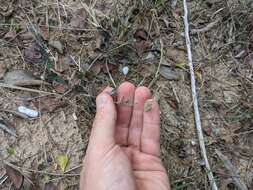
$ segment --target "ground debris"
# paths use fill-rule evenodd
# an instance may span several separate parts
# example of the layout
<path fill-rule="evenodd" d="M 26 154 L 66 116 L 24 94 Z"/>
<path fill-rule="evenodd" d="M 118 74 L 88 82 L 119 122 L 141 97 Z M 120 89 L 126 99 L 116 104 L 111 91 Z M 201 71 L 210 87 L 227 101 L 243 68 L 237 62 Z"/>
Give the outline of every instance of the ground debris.
<path fill-rule="evenodd" d="M 23 70 L 13 70 L 6 73 L 6 74 L 4 78 L 4 82 L 7 84 L 17 86 L 35 86 L 40 85 L 44 83 L 44 81 L 36 79 L 30 72 Z"/>
<path fill-rule="evenodd" d="M 7 70 L 5 65 L 3 64 L 5 63 L 1 63 L 0 66 L 0 78 L 1 80 L 4 76 L 6 71 Z"/>
<path fill-rule="evenodd" d="M 63 46 L 61 42 L 58 40 L 49 40 L 48 44 L 52 47 L 56 49 L 60 54 L 64 54 L 63 53 L 64 49 L 63 51 Z"/>
<path fill-rule="evenodd" d="M 43 190 L 57 190 L 57 187 L 51 182 L 47 183 L 46 183 Z"/>
<path fill-rule="evenodd" d="M 85 26 L 85 22 L 87 18 L 86 10 L 84 8 L 80 8 L 76 10 L 73 13 L 73 17 L 72 17 L 70 22 L 70 26 L 74 28 L 84 28 Z"/>
<path fill-rule="evenodd" d="M 53 86 L 56 92 L 62 94 L 63 94 L 69 90 L 71 88 L 66 84 L 61 83 L 59 82 L 55 82 L 54 80 L 53 85 Z"/>
<path fill-rule="evenodd" d="M 39 110 L 42 112 L 52 112 L 61 107 L 65 106 L 66 104 L 66 102 L 62 100 L 51 97 L 43 97 L 32 101 L 33 105 Z"/>
<path fill-rule="evenodd" d="M 148 33 L 145 29 L 141 28 L 139 30 L 138 28 L 134 34 L 134 37 L 137 39 L 147 41 L 148 39 Z"/>
<path fill-rule="evenodd" d="M 169 80 L 180 80 L 180 76 L 178 72 L 167 66 L 161 66 L 160 69 L 160 74 L 165 78 Z"/>
<path fill-rule="evenodd" d="M 8 165 L 5 165 L 6 174 L 10 179 L 13 183 L 12 186 L 15 187 L 16 190 L 18 190 L 22 188 L 24 180 L 24 176 L 18 171 L 12 167 Z"/>
<path fill-rule="evenodd" d="M 3 8 L 1 6 L 0 10 L 0 14 L 4 16 L 4 17 L 8 17 L 12 15 L 14 10 L 14 8 L 12 4 L 8 5 L 7 7 Z"/>
<path fill-rule="evenodd" d="M 225 167 L 228 171 L 230 176 L 231 176 L 234 181 L 235 185 L 241 190 L 248 190 L 248 189 L 244 182 L 241 180 L 239 175 L 238 175 L 236 170 L 229 159 L 218 150 L 216 148 L 216 153 L 218 156 L 222 161 Z"/>
<path fill-rule="evenodd" d="M 17 136 L 16 131 L 12 128 L 11 128 L 6 124 L 7 123 L 3 121 L 5 120 L 0 119 L 0 128 L 5 131 L 11 135 L 15 136 L 16 138 Z"/>
<path fill-rule="evenodd" d="M 27 63 L 34 64 L 40 64 L 44 62 L 45 61 L 45 57 L 44 54 L 45 54 L 41 49 L 39 46 L 34 43 L 32 43 L 28 46 L 30 47 L 25 48 L 23 55 L 24 59 Z"/>

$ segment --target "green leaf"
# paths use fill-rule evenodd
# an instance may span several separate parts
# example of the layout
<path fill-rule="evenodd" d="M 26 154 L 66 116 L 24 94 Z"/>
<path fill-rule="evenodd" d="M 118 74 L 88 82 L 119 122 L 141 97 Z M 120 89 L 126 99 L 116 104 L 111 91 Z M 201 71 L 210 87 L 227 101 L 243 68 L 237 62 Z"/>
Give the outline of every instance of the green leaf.
<path fill-rule="evenodd" d="M 58 155 L 57 158 L 57 164 L 59 165 L 62 172 L 63 173 L 64 173 L 69 161 L 69 159 L 67 155 Z"/>
<path fill-rule="evenodd" d="M 164 4 L 164 0 L 155 0 L 155 5 L 158 7 Z"/>
<path fill-rule="evenodd" d="M 51 176 L 45 175 L 42 180 L 43 180 L 43 184 L 44 182 L 45 184 L 49 182 L 50 181 L 50 177 Z"/>
<path fill-rule="evenodd" d="M 13 148 L 7 148 L 7 152 L 9 156 L 15 156 L 17 153 L 15 149 Z"/>

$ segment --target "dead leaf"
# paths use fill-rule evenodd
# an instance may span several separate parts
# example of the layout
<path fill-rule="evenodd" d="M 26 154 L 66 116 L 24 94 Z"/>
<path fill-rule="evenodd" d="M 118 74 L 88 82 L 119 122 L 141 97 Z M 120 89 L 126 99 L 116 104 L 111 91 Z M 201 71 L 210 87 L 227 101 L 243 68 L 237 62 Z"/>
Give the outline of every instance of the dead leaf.
<path fill-rule="evenodd" d="M 186 62 L 179 62 L 175 64 L 174 65 L 174 66 L 181 69 L 185 69 L 185 68 L 187 64 Z"/>
<path fill-rule="evenodd" d="M 106 64 L 102 64 L 102 69 L 104 73 L 108 73 L 106 66 Z M 113 68 L 115 68 L 115 65 L 111 64 L 108 64 L 108 68 L 110 72 L 111 70 L 112 72 Z"/>
<path fill-rule="evenodd" d="M 233 125 L 228 128 L 220 128 L 219 131 L 219 135 L 220 139 L 224 140 L 225 142 L 231 144 L 229 143 L 234 143 L 234 139 L 236 136 L 236 132 L 241 129 L 241 126 L 239 125 Z"/>
<path fill-rule="evenodd" d="M 62 94 L 63 94 L 69 90 L 69 86 L 65 84 L 56 82 L 53 82 L 53 86 L 56 92 Z"/>
<path fill-rule="evenodd" d="M 23 41 L 30 41 L 34 40 L 34 37 L 32 33 L 30 32 L 25 32 L 27 33 L 23 33 L 19 35 L 19 39 Z"/>
<path fill-rule="evenodd" d="M 81 84 L 81 80 L 82 79 L 74 78 L 70 81 L 72 87 L 73 86 L 80 86 Z"/>
<path fill-rule="evenodd" d="M 144 77 L 148 77 L 155 74 L 157 70 L 157 66 L 154 64 L 148 64 L 150 65 L 145 64 L 144 66 L 143 64 L 143 72 L 139 73 Z"/>
<path fill-rule="evenodd" d="M 6 67 L 4 63 L 1 63 L 0 66 L 0 78 L 1 80 L 4 76 L 6 71 Z"/>
<path fill-rule="evenodd" d="M 22 188 L 23 183 L 24 179 L 24 177 L 21 173 L 10 166 L 8 165 L 3 166 L 5 167 L 6 173 L 9 178 L 10 178 L 13 183 L 13 186 L 16 187 L 14 188 L 18 190 Z"/>
<path fill-rule="evenodd" d="M 82 8 L 75 10 L 75 12 L 73 13 L 73 17 L 71 18 L 70 25 L 73 28 L 84 28 L 85 26 L 85 22 L 87 17 L 86 10 L 83 8 Z"/>
<path fill-rule="evenodd" d="M 33 43 L 34 44 L 31 44 L 28 48 L 27 47 L 24 51 L 23 55 L 26 62 L 33 64 L 38 64 L 42 62 L 43 61 L 43 57 L 40 49 L 37 45 Z"/>
<path fill-rule="evenodd" d="M 141 28 L 142 29 L 137 29 L 135 33 L 134 34 L 134 38 L 137 39 L 147 41 L 148 37 L 148 33 L 145 29 Z"/>
<path fill-rule="evenodd" d="M 198 80 L 201 81 L 203 80 L 203 71 L 199 69 L 195 71 L 195 73 L 197 77 Z"/>
<path fill-rule="evenodd" d="M 57 99 L 52 97 L 42 97 L 42 98 L 34 100 L 32 102 L 35 107 L 42 112 L 52 112 L 59 108 L 65 106 L 63 105 L 67 105 L 65 104 L 67 103 L 62 100 Z"/>
<path fill-rule="evenodd" d="M 17 35 L 15 31 L 9 31 L 9 32 L 5 34 L 4 39 L 7 39 L 8 40 L 16 38 Z"/>
<path fill-rule="evenodd" d="M 212 132 L 212 131 L 211 127 L 207 126 L 205 127 L 203 127 L 203 129 L 204 133 L 208 136 L 211 136 Z"/>
<path fill-rule="evenodd" d="M 175 67 L 185 67 L 187 64 L 186 57 L 186 53 L 180 49 L 172 48 L 170 48 L 166 50 L 165 55 L 167 59 L 171 62 L 172 62 Z"/>
<path fill-rule="evenodd" d="M 23 86 L 38 85 L 45 84 L 45 82 L 41 80 L 37 80 L 30 72 L 23 70 L 14 70 L 7 72 L 4 78 L 4 82 L 7 84 L 18 86 Z"/>
<path fill-rule="evenodd" d="M 48 44 L 52 47 L 56 49 L 60 54 L 63 54 L 63 47 L 62 43 L 58 40 L 50 40 Z"/>
<path fill-rule="evenodd" d="M 95 63 L 91 68 L 91 72 L 92 70 L 93 74 L 98 75 L 101 71 L 102 65 L 100 63 Z"/>
<path fill-rule="evenodd" d="M 147 52 L 143 57 L 143 59 L 142 59 L 145 64 L 153 64 L 156 60 L 157 62 L 157 58 L 153 52 Z"/>
<path fill-rule="evenodd" d="M 69 57 L 60 57 L 58 60 L 57 64 L 55 64 L 55 69 L 56 71 L 61 73 L 69 69 L 70 64 L 71 62 L 71 58 Z"/>
<path fill-rule="evenodd" d="M 142 56 L 142 54 L 151 50 L 152 44 L 151 42 L 145 41 L 140 41 L 135 43 L 134 42 L 134 47 L 138 55 L 138 56 Z"/>
<path fill-rule="evenodd" d="M 178 108 L 179 110 L 179 106 L 177 101 L 175 100 L 177 99 L 170 99 L 166 101 L 168 102 L 168 103 L 172 108 L 177 110 Z"/>
<path fill-rule="evenodd" d="M 40 34 L 44 40 L 48 41 L 50 38 L 50 33 L 48 27 L 44 27 L 40 29 Z"/>
<path fill-rule="evenodd" d="M 164 77 L 169 80 L 179 80 L 180 78 L 180 77 L 179 73 L 174 70 L 173 70 L 169 67 L 165 66 L 161 66 L 160 69 L 160 74 Z"/>
<path fill-rule="evenodd" d="M 1 13 L 4 17 L 8 17 L 11 16 L 14 10 L 13 6 L 11 5 L 10 5 L 7 7 L 8 8 L 0 12 L 0 15 Z"/>
<path fill-rule="evenodd" d="M 51 182 L 49 182 L 45 184 L 44 189 L 45 190 L 57 190 L 57 187 Z"/>

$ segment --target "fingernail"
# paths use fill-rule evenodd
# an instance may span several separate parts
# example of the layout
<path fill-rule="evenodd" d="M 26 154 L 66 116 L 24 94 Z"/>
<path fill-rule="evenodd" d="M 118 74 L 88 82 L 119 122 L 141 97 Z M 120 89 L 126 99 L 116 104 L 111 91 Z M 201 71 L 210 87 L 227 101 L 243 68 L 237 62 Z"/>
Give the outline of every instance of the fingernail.
<path fill-rule="evenodd" d="M 113 88 L 109 86 L 108 86 L 101 92 L 104 93 L 111 93 L 113 90 Z"/>
<path fill-rule="evenodd" d="M 104 107 L 109 101 L 108 99 L 108 95 L 107 94 L 103 92 L 104 93 L 102 93 L 98 96 L 96 101 L 97 107 L 98 108 Z"/>

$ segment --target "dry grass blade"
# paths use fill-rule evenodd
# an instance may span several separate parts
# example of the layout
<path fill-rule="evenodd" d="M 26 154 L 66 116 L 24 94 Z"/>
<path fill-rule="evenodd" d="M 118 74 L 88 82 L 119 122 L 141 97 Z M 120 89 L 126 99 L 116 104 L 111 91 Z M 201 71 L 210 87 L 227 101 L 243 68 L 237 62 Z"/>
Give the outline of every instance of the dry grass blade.
<path fill-rule="evenodd" d="M 184 16 L 185 36 L 187 49 L 188 59 L 189 69 L 190 67 L 191 83 L 192 95 L 194 106 L 195 122 L 198 136 L 201 152 L 202 156 L 204 160 L 206 169 L 210 184 L 211 184 L 213 190 L 218 190 L 209 162 L 207 156 L 203 134 L 202 128 L 201 125 L 200 115 L 199 111 L 198 100 L 196 89 L 196 84 L 195 75 L 194 71 L 192 58 L 191 43 L 189 33 L 188 11 L 187 1 L 185 0 L 183 1 L 184 5 Z"/>
<path fill-rule="evenodd" d="M 0 174 L 0 187 L 3 183 L 4 185 L 4 183 L 8 178 L 7 174 L 6 176 L 6 171 L 7 170 L 3 169 Z"/>
<path fill-rule="evenodd" d="M 24 119 L 28 119 L 30 118 L 26 115 L 16 111 L 5 109 L 0 109 L 0 111 L 1 111 L 13 114 L 14 115 Z"/>
<path fill-rule="evenodd" d="M 9 128 L 4 124 L 0 122 L 0 128 L 8 133 L 13 136 L 17 137 L 17 136 L 16 132 L 12 129 Z"/>
<path fill-rule="evenodd" d="M 215 26 L 217 25 L 220 20 L 221 19 L 219 19 L 215 21 L 210 23 L 204 27 L 199 29 L 192 29 L 190 33 L 193 34 L 204 32 L 206 32 L 210 30 Z"/>
<path fill-rule="evenodd" d="M 113 85 L 114 85 L 114 88 L 118 88 L 117 87 L 116 83 L 115 83 L 113 78 L 109 70 L 108 64 L 106 59 L 105 65 L 106 63 L 106 66 L 107 72 L 111 80 Z"/>
<path fill-rule="evenodd" d="M 240 178 L 241 177 L 237 174 L 236 170 L 229 159 L 218 150 L 216 148 L 216 153 L 218 156 L 222 161 L 225 167 L 228 171 L 234 181 L 236 186 L 241 190 L 248 190 L 247 186 L 245 184 Z"/>
<path fill-rule="evenodd" d="M 39 93 L 43 94 L 52 95 L 60 95 L 56 93 L 47 92 L 39 90 L 29 88 L 21 87 L 13 85 L 6 84 L 4 83 L 0 83 L 0 87 L 13 89 L 17 90 L 21 90 L 26 91 Z"/>

